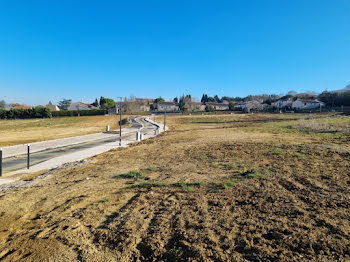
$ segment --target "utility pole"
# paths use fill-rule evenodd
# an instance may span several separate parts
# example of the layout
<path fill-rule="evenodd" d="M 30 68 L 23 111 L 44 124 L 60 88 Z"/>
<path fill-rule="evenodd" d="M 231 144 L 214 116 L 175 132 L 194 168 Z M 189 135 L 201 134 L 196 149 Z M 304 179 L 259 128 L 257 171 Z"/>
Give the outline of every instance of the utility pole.
<path fill-rule="evenodd" d="M 119 144 L 119 146 L 121 146 L 122 138 L 122 97 L 116 97 L 120 99 L 119 111 L 120 119 L 119 123 L 120 129 Z"/>

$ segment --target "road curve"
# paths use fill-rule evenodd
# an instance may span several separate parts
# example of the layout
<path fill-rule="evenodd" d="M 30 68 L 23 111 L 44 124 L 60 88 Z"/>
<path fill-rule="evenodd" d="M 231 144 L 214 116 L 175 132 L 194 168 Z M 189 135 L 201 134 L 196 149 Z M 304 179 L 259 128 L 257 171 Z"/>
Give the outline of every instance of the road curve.
<path fill-rule="evenodd" d="M 105 145 L 118 142 L 119 144 L 119 132 L 115 132 L 113 135 L 106 138 L 100 139 L 95 140 L 72 145 L 49 149 L 34 153 L 30 154 L 30 165 L 33 166 L 44 162 L 50 160 L 69 154 L 82 152 L 82 151 L 99 147 Z M 154 136 L 154 132 L 157 126 L 145 120 L 145 118 L 137 118 L 132 120 L 132 126 L 133 130 L 123 135 L 123 129 L 122 132 L 122 141 L 127 141 L 132 142 L 136 141 L 136 132 L 141 132 L 145 136 Z M 18 155 L 20 156 L 11 157 L 3 159 L 3 173 L 6 177 L 6 174 L 14 172 L 25 169 L 27 165 L 27 155 Z"/>

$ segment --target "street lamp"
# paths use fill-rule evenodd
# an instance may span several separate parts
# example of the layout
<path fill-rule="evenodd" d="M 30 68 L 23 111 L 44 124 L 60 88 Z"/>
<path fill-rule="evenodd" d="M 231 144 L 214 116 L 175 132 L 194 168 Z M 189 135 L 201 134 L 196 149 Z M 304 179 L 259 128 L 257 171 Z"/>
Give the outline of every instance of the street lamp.
<path fill-rule="evenodd" d="M 120 119 L 119 123 L 120 129 L 119 144 L 119 146 L 121 146 L 122 136 L 122 97 L 116 97 L 120 99 L 120 103 L 119 108 Z"/>

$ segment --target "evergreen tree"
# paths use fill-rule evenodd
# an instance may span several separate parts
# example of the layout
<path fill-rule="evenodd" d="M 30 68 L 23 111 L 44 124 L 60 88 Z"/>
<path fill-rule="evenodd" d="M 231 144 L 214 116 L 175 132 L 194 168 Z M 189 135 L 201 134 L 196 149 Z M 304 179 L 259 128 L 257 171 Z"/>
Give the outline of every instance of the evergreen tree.
<path fill-rule="evenodd" d="M 99 102 L 97 98 L 96 97 L 95 102 L 92 103 L 93 106 L 98 107 L 99 107 Z"/>
<path fill-rule="evenodd" d="M 72 101 L 71 99 L 64 99 L 60 101 L 59 100 L 58 107 L 62 110 L 67 110 L 70 105 L 71 105 Z"/>

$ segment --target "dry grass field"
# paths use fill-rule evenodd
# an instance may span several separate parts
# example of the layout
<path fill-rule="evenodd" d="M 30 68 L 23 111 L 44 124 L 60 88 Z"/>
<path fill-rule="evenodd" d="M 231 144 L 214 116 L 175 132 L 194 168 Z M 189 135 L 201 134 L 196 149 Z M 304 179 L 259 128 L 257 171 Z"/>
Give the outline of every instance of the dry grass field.
<path fill-rule="evenodd" d="M 256 114 L 252 115 L 168 116 L 167 120 L 170 130 L 155 138 L 143 141 L 127 148 L 114 150 L 89 159 L 86 163 L 71 164 L 21 181 L 14 187 L 0 190 L 0 260 L 7 261 L 350 261 L 350 253 L 350 118 L 345 116 L 324 115 L 280 115 Z"/>
<path fill-rule="evenodd" d="M 105 130 L 106 125 L 110 125 L 112 129 L 116 129 L 119 121 L 119 116 L 83 116 L 79 117 L 61 117 L 42 119 L 11 120 L 0 120 L 0 147 L 21 144 L 30 143 L 47 140 L 76 136 L 106 131 Z"/>

